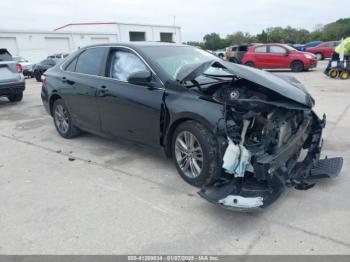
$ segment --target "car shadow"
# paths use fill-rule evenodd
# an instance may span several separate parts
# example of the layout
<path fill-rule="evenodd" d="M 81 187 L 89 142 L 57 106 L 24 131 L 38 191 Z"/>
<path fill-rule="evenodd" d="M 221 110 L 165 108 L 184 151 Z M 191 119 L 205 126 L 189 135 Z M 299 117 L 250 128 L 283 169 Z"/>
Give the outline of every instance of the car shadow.
<path fill-rule="evenodd" d="M 11 102 L 5 97 L 0 97 L 0 108 L 3 107 L 7 106 L 16 105 L 16 103 Z"/>

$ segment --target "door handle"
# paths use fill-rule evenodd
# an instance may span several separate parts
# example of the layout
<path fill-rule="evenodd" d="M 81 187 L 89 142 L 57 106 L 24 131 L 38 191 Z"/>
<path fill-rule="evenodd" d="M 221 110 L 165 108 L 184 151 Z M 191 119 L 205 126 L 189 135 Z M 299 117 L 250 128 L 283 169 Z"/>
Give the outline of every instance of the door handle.
<path fill-rule="evenodd" d="M 71 85 L 72 85 L 76 82 L 70 80 L 65 77 L 62 77 L 61 80 L 63 83 L 67 83 Z"/>

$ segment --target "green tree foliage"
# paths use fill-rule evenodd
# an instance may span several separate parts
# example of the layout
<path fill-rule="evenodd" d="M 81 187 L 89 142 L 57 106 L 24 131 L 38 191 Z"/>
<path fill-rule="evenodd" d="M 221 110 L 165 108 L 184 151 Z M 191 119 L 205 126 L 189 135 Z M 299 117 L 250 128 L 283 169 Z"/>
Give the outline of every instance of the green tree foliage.
<path fill-rule="evenodd" d="M 244 43 L 289 43 L 293 44 L 300 43 L 305 43 L 317 40 L 325 41 L 336 40 L 350 36 L 350 17 L 345 19 L 340 19 L 335 22 L 328 24 L 324 26 L 320 25 L 316 25 L 314 30 L 311 32 L 304 29 L 298 29 L 288 26 L 284 28 L 280 27 L 271 27 L 264 30 L 255 36 L 244 32 L 238 31 L 228 35 L 224 38 L 221 38 L 219 34 L 215 33 L 207 34 L 203 37 L 203 42 L 187 42 L 187 44 L 200 47 L 204 49 L 215 50 L 224 48 L 228 46 L 241 44 Z"/>
<path fill-rule="evenodd" d="M 349 37 L 350 35 L 350 18 L 346 18 L 348 19 L 340 19 L 333 23 L 327 24 L 323 29 L 323 30 L 321 38 L 323 41 L 335 40 L 334 39 L 338 40 L 342 38 Z"/>

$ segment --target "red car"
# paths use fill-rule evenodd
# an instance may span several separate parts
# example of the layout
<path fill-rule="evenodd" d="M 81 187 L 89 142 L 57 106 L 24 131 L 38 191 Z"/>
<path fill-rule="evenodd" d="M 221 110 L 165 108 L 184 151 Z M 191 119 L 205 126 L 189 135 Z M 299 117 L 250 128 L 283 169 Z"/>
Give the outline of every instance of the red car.
<path fill-rule="evenodd" d="M 330 41 L 328 42 L 324 42 L 320 44 L 315 47 L 311 47 L 306 49 L 306 51 L 311 53 L 315 54 L 318 60 L 322 60 L 326 58 L 331 58 L 332 54 L 334 51 L 336 46 L 341 42 L 337 41 Z"/>
<path fill-rule="evenodd" d="M 242 64 L 249 66 L 255 67 L 261 69 L 283 69 L 290 68 L 293 72 L 298 72 L 312 68 L 315 68 L 317 65 L 317 57 L 313 54 L 299 51 L 287 45 L 281 44 L 261 44 L 257 45 L 251 46 L 245 54 L 242 60 Z"/>

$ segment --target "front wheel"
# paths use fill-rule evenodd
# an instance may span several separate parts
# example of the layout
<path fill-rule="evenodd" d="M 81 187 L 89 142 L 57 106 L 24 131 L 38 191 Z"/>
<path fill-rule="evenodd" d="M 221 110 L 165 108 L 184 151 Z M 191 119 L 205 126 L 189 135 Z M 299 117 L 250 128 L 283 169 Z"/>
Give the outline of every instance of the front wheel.
<path fill-rule="evenodd" d="M 304 64 L 300 61 L 296 61 L 292 62 L 292 63 L 290 67 L 293 72 L 302 72 L 304 69 Z"/>
<path fill-rule="evenodd" d="M 245 63 L 245 65 L 251 67 L 255 68 L 256 67 L 254 63 L 249 61 L 250 62 Z"/>
<path fill-rule="evenodd" d="M 218 165 L 217 152 L 218 152 L 217 143 L 213 135 L 202 125 L 194 121 L 186 121 L 177 127 L 174 133 L 172 141 L 172 153 L 176 167 L 180 175 L 185 181 L 194 186 L 201 186 L 209 182 L 212 177 L 215 177 L 219 169 Z"/>
<path fill-rule="evenodd" d="M 324 57 L 322 53 L 316 53 L 315 55 L 318 61 L 319 60 L 320 62 L 320 60 L 324 60 Z"/>
<path fill-rule="evenodd" d="M 80 130 L 76 127 L 73 125 L 72 121 L 71 116 L 65 103 L 62 99 L 59 99 L 54 102 L 53 109 L 53 116 L 54 122 L 56 129 L 61 136 L 68 139 L 79 135 L 80 134 Z"/>
<path fill-rule="evenodd" d="M 23 98 L 23 92 L 18 93 L 13 95 L 8 96 L 9 101 L 12 102 L 18 102 L 22 100 Z"/>

